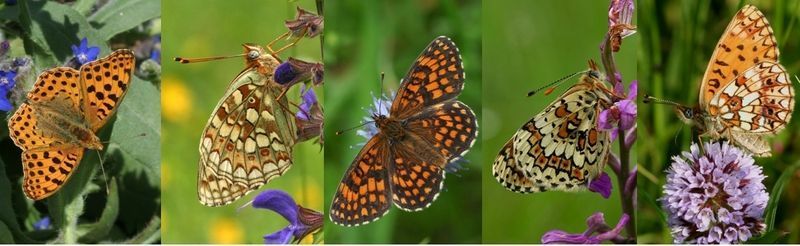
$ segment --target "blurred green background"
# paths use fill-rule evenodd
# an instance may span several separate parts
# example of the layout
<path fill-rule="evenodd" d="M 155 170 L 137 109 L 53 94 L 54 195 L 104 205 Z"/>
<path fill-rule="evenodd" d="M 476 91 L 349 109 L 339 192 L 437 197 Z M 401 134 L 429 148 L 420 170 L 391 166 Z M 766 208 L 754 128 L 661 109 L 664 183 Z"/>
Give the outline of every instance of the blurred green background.
<path fill-rule="evenodd" d="M 325 201 L 326 224 L 325 225 L 326 243 L 479 243 L 481 238 L 481 204 L 480 173 L 486 170 L 481 168 L 481 144 L 478 140 L 466 156 L 463 170 L 447 175 L 444 189 L 438 199 L 428 208 L 419 212 L 408 212 L 392 207 L 390 212 L 380 220 L 358 227 L 343 227 L 331 223 L 327 216 L 331 200 L 344 173 L 361 148 L 355 145 L 366 141 L 353 130 L 337 137 L 333 132 L 358 125 L 367 114 L 365 108 L 371 107 L 371 95 L 396 90 L 400 80 L 423 49 L 436 37 L 442 35 L 450 37 L 460 49 L 464 61 L 466 76 L 465 87 L 459 99 L 471 107 L 480 120 L 481 112 L 481 29 L 481 1 L 455 1 L 451 0 L 431 1 L 408 0 L 404 1 L 376 1 L 343 0 L 326 2 L 325 59 L 326 73 L 326 112 L 325 131 L 326 135 Z M 384 89 L 380 90 L 380 72 L 385 72 Z"/>
<path fill-rule="evenodd" d="M 791 75 L 796 94 L 800 89 L 795 77 L 800 70 L 800 1 L 794 0 L 768 1 L 665 1 L 639 0 L 637 4 L 639 15 L 639 29 L 642 36 L 642 48 L 639 59 L 640 93 L 691 105 L 697 105 L 699 85 L 711 55 L 724 30 L 737 11 L 745 4 L 753 4 L 765 14 L 777 38 L 781 63 Z M 672 243 L 669 231 L 656 199 L 660 198 L 665 178 L 664 173 L 670 162 L 669 158 L 689 149 L 693 136 L 690 128 L 678 120 L 671 107 L 660 105 L 651 105 L 639 103 L 639 138 L 638 147 L 640 160 L 638 185 L 639 193 L 639 219 L 638 230 L 640 243 Z M 800 116 L 796 110 L 788 127 L 772 140 L 773 158 L 756 158 L 756 163 L 764 167 L 765 183 L 773 201 L 780 195 L 775 224 L 777 230 L 793 232 L 777 242 L 800 243 L 800 206 L 800 173 L 797 169 L 800 164 Z M 786 187 L 782 194 L 777 194 L 772 190 L 783 173 L 786 177 Z"/>
<path fill-rule="evenodd" d="M 243 50 L 240 44 L 249 42 L 264 45 L 286 31 L 283 21 L 294 18 L 296 5 L 316 13 L 315 3 L 309 0 L 301 1 L 222 1 L 172 0 L 163 2 L 164 22 L 164 72 L 163 79 L 162 192 L 165 199 L 163 205 L 163 243 L 263 243 L 263 236 L 280 229 L 289 223 L 272 211 L 251 208 L 236 210 L 251 200 L 259 191 L 254 192 L 227 206 L 213 208 L 201 205 L 197 198 L 198 141 L 208 118 L 230 82 L 245 66 L 242 58 L 194 64 L 181 64 L 171 61 L 173 57 L 200 57 L 241 54 Z M 287 173 L 265 185 L 259 190 L 278 189 L 288 192 L 300 205 L 322 212 L 322 154 L 320 146 L 308 142 L 294 146 L 294 165 Z M 305 39 L 297 46 L 281 53 L 282 59 L 291 56 L 306 60 L 321 61 L 320 40 L 316 38 L 311 40 Z M 288 94 L 290 102 L 300 103 L 299 88 L 295 87 Z M 316 88 L 319 97 L 323 94 L 320 88 Z"/>
<path fill-rule="evenodd" d="M 540 94 L 527 98 L 527 92 L 572 73 L 588 69 L 587 60 L 592 59 L 600 63 L 599 47 L 608 29 L 607 18 L 609 1 L 556 0 L 540 1 L 499 0 L 484 2 L 483 34 L 484 69 L 483 120 L 482 134 L 485 151 L 481 165 L 483 169 L 483 243 L 539 243 L 542 235 L 549 230 L 558 229 L 573 233 L 583 232 L 586 228 L 585 218 L 596 212 L 604 212 L 606 221 L 613 226 L 621 216 L 621 207 L 616 178 L 610 168 L 606 168 L 613 181 L 614 187 L 610 199 L 604 199 L 596 193 L 590 192 L 567 193 L 563 192 L 549 192 L 533 194 L 520 194 L 505 190 L 492 176 L 491 166 L 502 145 L 525 123 L 575 83 L 576 78 L 560 86 L 550 95 Z M 627 85 L 635 76 L 638 34 L 625 39 L 620 52 L 616 54 L 617 66 Z M 613 152 L 618 153 L 616 141 Z"/>

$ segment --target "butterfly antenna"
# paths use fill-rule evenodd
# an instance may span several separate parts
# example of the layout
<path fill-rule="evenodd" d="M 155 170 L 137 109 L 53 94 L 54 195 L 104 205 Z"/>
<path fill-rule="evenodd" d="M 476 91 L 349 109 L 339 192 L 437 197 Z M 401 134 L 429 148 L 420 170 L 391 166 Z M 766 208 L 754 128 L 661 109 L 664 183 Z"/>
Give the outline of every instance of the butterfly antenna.
<path fill-rule="evenodd" d="M 239 55 L 223 56 L 208 57 L 198 58 L 189 58 L 175 57 L 173 60 L 182 64 L 193 63 L 205 62 L 210 61 L 219 60 L 232 58 L 241 57 L 245 56 L 247 54 L 237 54 Z"/>
<path fill-rule="evenodd" d="M 545 95 L 551 94 L 553 90 L 559 85 L 565 81 L 575 76 L 585 73 L 589 71 L 580 71 L 566 76 L 562 78 L 552 82 L 546 85 L 531 91 L 527 93 L 528 97 L 532 96 L 542 90 L 548 89 L 546 90 Z"/>
<path fill-rule="evenodd" d="M 243 209 L 252 204 L 253 202 L 253 200 L 250 201 L 237 208 L 236 211 L 238 213 Z"/>
<path fill-rule="evenodd" d="M 100 166 L 103 176 L 105 184 L 106 195 L 110 195 L 109 185 L 108 183 L 108 179 L 106 175 L 106 173 L 104 169 L 104 164 L 105 162 L 100 154 L 100 151 L 96 151 L 98 158 L 100 161 Z"/>
<path fill-rule="evenodd" d="M 644 103 L 648 103 L 663 104 L 675 106 L 682 106 L 681 104 L 671 101 L 663 99 L 656 98 L 649 95 L 645 95 L 643 101 Z"/>
<path fill-rule="evenodd" d="M 381 72 L 380 77 L 380 84 L 378 102 L 378 108 L 379 112 L 383 110 L 382 101 L 383 103 L 383 93 L 384 83 L 385 73 L 383 72 Z"/>
<path fill-rule="evenodd" d="M 357 126 L 342 130 L 336 131 L 335 133 L 336 135 L 340 135 L 346 132 L 356 129 L 360 128 L 370 123 L 374 123 L 374 121 L 367 121 Z"/>

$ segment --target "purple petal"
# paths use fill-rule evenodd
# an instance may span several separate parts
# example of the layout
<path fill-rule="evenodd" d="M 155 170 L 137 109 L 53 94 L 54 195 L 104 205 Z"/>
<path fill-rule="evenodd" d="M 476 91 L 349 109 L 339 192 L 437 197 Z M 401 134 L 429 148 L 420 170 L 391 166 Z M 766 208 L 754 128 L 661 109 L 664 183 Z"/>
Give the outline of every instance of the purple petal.
<path fill-rule="evenodd" d="M 98 47 L 88 47 L 85 52 L 90 62 L 91 61 L 96 60 L 100 52 L 100 48 Z"/>
<path fill-rule="evenodd" d="M 636 98 L 638 93 L 638 80 L 633 80 L 629 86 L 628 90 L 628 94 L 627 99 L 634 101 L 635 101 Z"/>
<path fill-rule="evenodd" d="M 4 111 L 6 112 L 10 111 L 14 109 L 13 105 L 12 105 L 7 97 L 8 91 L 4 88 L 0 88 L 0 111 Z"/>
<path fill-rule="evenodd" d="M 637 107 L 634 101 L 625 99 L 615 103 L 620 111 L 620 126 L 624 129 L 629 129 L 636 123 Z"/>
<path fill-rule="evenodd" d="M 545 233 L 542 237 L 541 242 L 544 244 L 595 244 L 600 242 L 590 241 L 590 237 L 586 236 L 582 234 L 570 234 L 566 232 L 559 230 L 552 230 Z"/>
<path fill-rule="evenodd" d="M 611 109 L 605 109 L 600 112 L 598 119 L 598 125 L 600 129 L 604 130 L 608 130 L 614 128 L 615 128 L 614 123 L 615 119 L 613 119 L 613 115 L 612 114 Z"/>
<path fill-rule="evenodd" d="M 583 234 L 586 235 L 590 235 L 594 233 L 595 232 L 608 228 L 604 219 L 604 214 L 601 212 L 597 212 L 592 215 L 588 217 L 586 221 L 588 228 Z"/>
<path fill-rule="evenodd" d="M 293 225 L 299 225 L 298 216 L 298 207 L 297 205 L 290 195 L 283 191 L 277 190 L 266 190 L 254 198 L 252 202 L 252 207 L 267 209 L 274 211 L 282 216 Z"/>
<path fill-rule="evenodd" d="M 617 79 L 615 84 L 614 85 L 614 90 L 615 94 L 620 95 L 624 95 L 625 93 L 623 86 L 622 79 L 621 75 L 618 72 L 615 77 Z"/>
<path fill-rule="evenodd" d="M 50 217 L 46 216 L 33 224 L 33 228 L 36 230 L 45 230 L 50 228 L 51 226 L 51 221 Z"/>
<path fill-rule="evenodd" d="M 607 173 L 603 172 L 595 179 L 590 181 L 588 186 L 589 190 L 600 194 L 603 198 L 608 199 L 611 193 L 612 187 L 611 179 Z"/>
<path fill-rule="evenodd" d="M 278 231 L 271 234 L 267 235 L 264 236 L 264 243 L 267 244 L 288 244 L 291 240 L 292 235 L 293 237 L 294 230 L 290 227 L 292 226 L 288 226 Z"/>
<path fill-rule="evenodd" d="M 594 240 L 600 242 L 613 239 L 617 237 L 628 222 L 630 218 L 627 214 L 623 214 L 615 228 L 609 231 L 600 234 L 595 237 L 594 236 Z"/>

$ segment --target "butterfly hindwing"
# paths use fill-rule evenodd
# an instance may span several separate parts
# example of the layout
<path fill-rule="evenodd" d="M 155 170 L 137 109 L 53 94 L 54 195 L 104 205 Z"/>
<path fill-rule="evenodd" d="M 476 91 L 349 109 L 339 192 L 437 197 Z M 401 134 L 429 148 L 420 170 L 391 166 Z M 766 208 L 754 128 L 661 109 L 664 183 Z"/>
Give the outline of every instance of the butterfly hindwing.
<path fill-rule="evenodd" d="M 393 117 L 404 118 L 412 115 L 428 107 L 457 97 L 462 91 L 464 84 L 464 70 L 459 50 L 451 39 L 441 36 L 432 41 L 414 62 L 410 69 L 403 79 L 391 107 L 390 113 Z"/>
<path fill-rule="evenodd" d="M 209 206 L 218 206 L 230 203 L 286 172 L 292 164 L 291 149 L 294 143 L 296 130 L 293 117 L 282 110 L 276 98 L 281 88 L 254 68 L 245 71 L 235 80 L 222 100 L 218 104 L 215 111 L 209 119 L 201 139 L 198 184 L 198 193 L 200 202 Z M 286 104 L 285 96 L 281 102 Z"/>
<path fill-rule="evenodd" d="M 411 211 L 419 211 L 431 205 L 438 196 L 444 184 L 445 172 L 443 167 L 429 161 L 423 159 L 416 149 L 417 145 L 397 145 L 390 150 L 391 186 L 393 202 L 396 206 L 404 210 Z"/>
<path fill-rule="evenodd" d="M 73 171 L 79 164 L 85 151 L 83 147 L 69 146 L 55 146 L 52 148 L 48 148 L 25 151 L 22 156 L 23 170 L 24 174 L 23 185 L 23 190 L 26 196 L 34 200 L 40 200 L 50 196 L 66 183 L 73 173 Z"/>
<path fill-rule="evenodd" d="M 389 182 L 389 149 L 380 133 L 367 142 L 345 173 L 338 187 L 331 204 L 330 217 L 334 223 L 346 226 L 357 226 L 376 220 L 388 212 L 391 205 L 391 190 Z"/>
<path fill-rule="evenodd" d="M 475 142 L 478 132 L 477 120 L 473 111 L 465 104 L 459 101 L 453 100 L 435 105 L 416 115 L 408 119 L 410 131 L 418 137 L 423 139 L 427 145 L 432 146 L 448 163 L 464 155 Z"/>

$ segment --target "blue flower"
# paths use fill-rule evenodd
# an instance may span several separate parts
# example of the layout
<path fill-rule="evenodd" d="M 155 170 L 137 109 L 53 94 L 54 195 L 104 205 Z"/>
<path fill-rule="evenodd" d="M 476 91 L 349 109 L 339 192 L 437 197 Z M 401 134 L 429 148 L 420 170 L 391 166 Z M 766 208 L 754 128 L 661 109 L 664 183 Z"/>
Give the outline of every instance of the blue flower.
<path fill-rule="evenodd" d="M 372 107 L 366 109 L 368 115 L 363 118 L 365 122 L 373 120 L 372 116 L 379 115 L 388 115 L 392 104 L 392 100 L 391 100 L 389 95 L 385 95 L 381 94 L 379 98 L 372 95 Z M 357 145 L 362 146 L 368 141 L 375 135 L 379 132 L 379 130 L 374 122 L 368 123 L 365 127 L 356 131 L 356 134 L 360 136 L 365 138 L 365 142 Z M 393 97 L 394 95 L 394 91 L 389 94 Z"/>
<path fill-rule="evenodd" d="M 49 216 L 45 216 L 33 224 L 34 231 L 35 230 L 43 230 L 50 229 L 51 227 L 51 220 Z"/>
<path fill-rule="evenodd" d="M 311 109 L 313 105 L 318 103 L 316 95 L 313 88 L 309 87 L 306 91 L 305 84 L 302 84 L 301 86 L 302 102 L 299 107 L 299 109 L 295 116 L 299 119 L 310 120 L 310 115 Z"/>
<path fill-rule="evenodd" d="M 159 64 L 161 64 L 161 34 L 157 34 L 152 37 L 153 44 L 152 49 L 150 55 L 150 59 L 155 61 Z"/>
<path fill-rule="evenodd" d="M 284 86 L 290 86 L 303 81 L 311 80 L 315 86 L 323 83 L 323 78 L 324 68 L 322 63 L 306 62 L 298 59 L 290 58 L 287 61 L 282 63 L 277 67 L 273 76 L 274 81 Z"/>
<path fill-rule="evenodd" d="M 83 38 L 79 46 L 72 45 L 71 48 L 75 57 L 77 58 L 77 60 L 81 65 L 92 61 L 96 60 L 100 52 L 100 48 L 93 46 L 88 46 L 88 42 L 87 38 Z"/>
<path fill-rule="evenodd" d="M 323 17 L 297 7 L 297 14 L 295 19 L 285 21 L 285 25 L 290 31 L 293 37 L 304 37 L 312 38 L 318 35 L 323 32 L 324 26 L 324 21 Z"/>
<path fill-rule="evenodd" d="M 13 71 L 0 71 L 0 111 L 4 111 L 7 112 L 13 110 L 13 105 L 8 97 L 9 92 L 13 89 L 16 83 L 15 80 L 17 73 Z"/>
<path fill-rule="evenodd" d="M 271 210 L 279 214 L 287 220 L 290 224 L 278 231 L 264 236 L 264 242 L 267 244 L 287 244 L 293 241 L 292 238 L 296 242 L 316 231 L 320 231 L 323 224 L 322 214 L 313 210 L 304 208 L 297 205 L 293 199 L 285 192 L 278 190 L 266 190 L 256 196 L 252 202 L 252 207 Z"/>
<path fill-rule="evenodd" d="M 673 161 L 667 172 L 667 177 L 663 196 L 660 200 L 666 212 L 674 243 L 681 244 L 731 244 L 744 242 L 765 231 L 764 212 L 769 199 L 769 195 L 763 182 L 765 177 L 760 166 L 755 165 L 751 155 L 726 142 L 708 142 L 704 144 L 705 152 L 701 152 L 699 145 L 693 142 L 689 152 L 683 152 L 681 156 L 672 156 Z"/>
<path fill-rule="evenodd" d="M 545 233 L 542 237 L 541 242 L 544 244 L 599 244 L 604 241 L 614 240 L 618 237 L 622 230 L 628 222 L 630 218 L 627 214 L 623 214 L 616 226 L 614 228 L 610 228 L 604 221 L 604 214 L 601 212 L 597 212 L 589 217 L 586 222 L 588 227 L 582 234 L 572 234 L 559 230 L 552 230 Z"/>
<path fill-rule="evenodd" d="M 306 84 L 301 84 L 302 103 L 299 105 L 299 109 L 296 115 L 295 119 L 297 127 L 297 142 L 302 142 L 317 137 L 319 137 L 318 141 L 321 145 L 324 141 L 322 133 L 323 127 L 324 116 L 315 93 L 311 87 L 306 88 Z"/>

